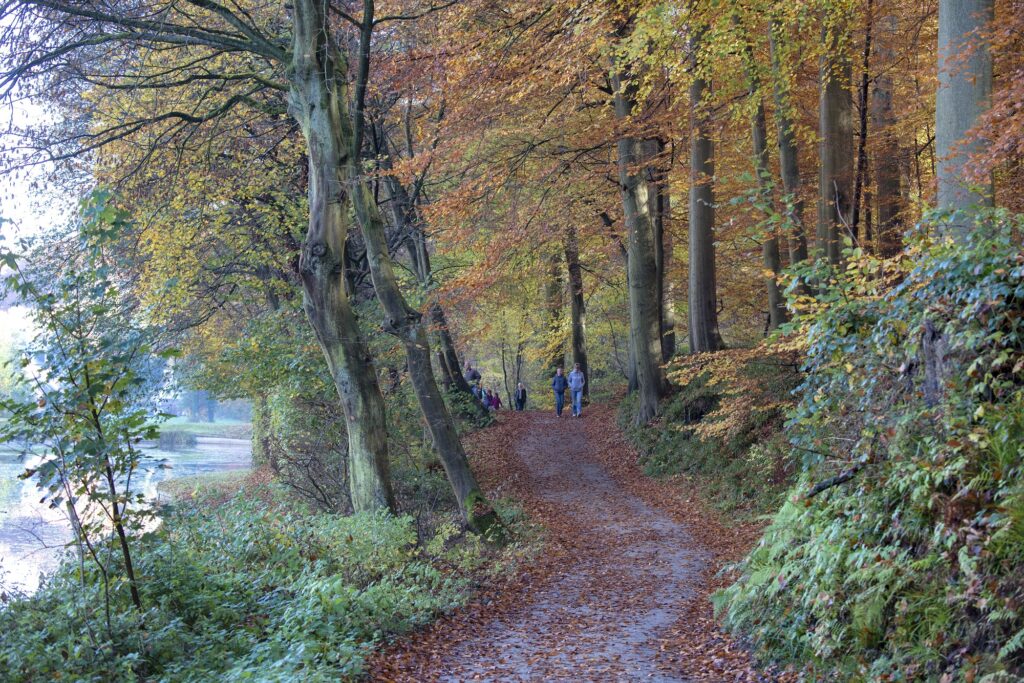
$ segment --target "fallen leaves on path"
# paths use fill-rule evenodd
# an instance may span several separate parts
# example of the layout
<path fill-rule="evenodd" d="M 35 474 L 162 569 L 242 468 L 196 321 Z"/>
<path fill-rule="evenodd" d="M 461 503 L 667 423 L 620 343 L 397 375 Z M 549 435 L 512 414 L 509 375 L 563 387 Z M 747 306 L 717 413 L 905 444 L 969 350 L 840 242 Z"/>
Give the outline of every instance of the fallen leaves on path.
<path fill-rule="evenodd" d="M 530 518 L 546 528 L 545 550 L 525 572 L 485 584 L 470 605 L 395 643 L 370 661 L 370 676 L 379 681 L 489 680 L 494 681 L 614 681 L 627 680 L 756 682 L 794 679 L 758 670 L 744 649 L 716 627 L 708 595 L 728 579 L 715 576 L 724 564 L 740 559 L 757 539 L 761 528 L 754 524 L 730 525 L 682 481 L 655 480 L 645 476 L 637 464 L 637 456 L 618 430 L 612 406 L 593 406 L 582 420 L 560 419 L 538 412 L 505 414 L 497 425 L 474 434 L 467 444 L 479 479 L 492 497 L 509 496 L 521 501 Z"/>

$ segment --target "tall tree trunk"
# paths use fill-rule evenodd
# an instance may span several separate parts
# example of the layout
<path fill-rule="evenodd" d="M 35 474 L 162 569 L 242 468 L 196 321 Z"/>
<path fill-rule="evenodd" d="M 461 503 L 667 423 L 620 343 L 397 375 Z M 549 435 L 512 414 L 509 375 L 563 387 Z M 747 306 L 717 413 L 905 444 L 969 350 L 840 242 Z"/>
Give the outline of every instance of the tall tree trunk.
<path fill-rule="evenodd" d="M 872 45 L 873 19 L 873 0 L 866 0 L 864 43 L 862 57 L 861 79 L 858 91 L 858 116 L 859 130 L 857 140 L 856 166 L 853 195 L 850 234 L 855 246 L 859 244 L 859 234 L 862 194 L 868 179 L 868 157 L 867 150 L 869 114 L 868 109 L 868 101 L 870 78 L 870 61 Z M 865 231 L 870 235 L 870 225 Z M 867 246 L 872 245 L 868 239 Z"/>
<path fill-rule="evenodd" d="M 768 308 L 768 330 L 774 330 L 787 321 L 789 316 L 786 307 L 785 298 L 779 284 L 782 266 L 779 242 L 777 233 L 772 228 L 772 233 L 765 236 L 762 246 L 763 263 L 771 275 L 765 278 Z M 758 177 L 759 187 L 766 210 L 773 211 L 774 200 L 768 158 L 766 120 L 763 102 L 760 99 L 759 88 L 755 78 L 752 82 L 751 92 L 758 100 L 752 125 L 752 135 L 755 171 Z"/>
<path fill-rule="evenodd" d="M 392 175 L 384 175 L 384 185 L 387 192 L 393 225 L 398 232 L 406 236 L 404 243 L 418 281 L 428 293 L 435 286 L 423 221 L 415 202 L 401 182 Z M 428 314 L 438 342 L 437 356 L 443 384 L 471 394 L 471 388 L 464 376 L 444 309 L 438 301 L 431 299 L 428 305 Z M 393 167 L 386 138 L 378 151 L 382 168 L 389 170 Z"/>
<path fill-rule="evenodd" d="M 887 259 L 899 253 L 902 248 L 902 224 L 901 220 L 902 198 L 900 165 L 902 158 L 898 140 L 892 128 L 895 122 L 892 108 L 893 80 L 887 67 L 894 58 L 893 42 L 897 33 L 897 19 L 894 14 L 880 18 L 878 47 L 876 51 L 881 68 L 874 81 L 871 100 L 871 112 L 872 124 L 878 135 L 879 143 L 873 166 L 876 179 L 877 223 L 877 240 L 879 253 Z"/>
<path fill-rule="evenodd" d="M 486 533 L 500 525 L 500 520 L 482 493 L 471 470 L 453 421 L 436 382 L 431 363 L 429 342 L 419 312 L 408 305 L 400 291 L 387 248 L 384 225 L 371 192 L 364 178 L 360 177 L 359 163 L 350 163 L 349 172 L 353 187 L 353 201 L 358 222 L 366 242 L 371 275 L 376 293 L 386 316 L 385 330 L 402 340 L 405 349 L 410 377 L 423 415 L 443 466 L 454 491 L 464 520 L 468 527 L 479 533 Z"/>
<path fill-rule="evenodd" d="M 936 170 L 938 185 L 937 204 L 940 209 L 964 210 L 974 206 L 989 206 L 992 201 L 991 181 L 977 193 L 965 186 L 964 167 L 970 156 L 984 149 L 981 139 L 966 144 L 965 136 L 990 106 L 992 86 L 992 56 L 983 34 L 994 15 L 994 0 L 939 0 L 938 60 L 939 82 L 936 97 L 936 150 L 938 165 Z M 972 228 L 970 220 L 960 219 L 950 226 L 953 235 L 966 238 Z"/>
<path fill-rule="evenodd" d="M 634 420 L 635 424 L 645 424 L 658 414 L 660 399 L 664 391 L 664 377 L 660 362 L 661 354 L 658 290 L 653 228 L 647 198 L 647 186 L 641 172 L 636 171 L 641 154 L 635 138 L 623 133 L 617 142 L 617 156 L 620 188 L 627 236 L 627 273 L 630 310 L 631 352 L 637 379 L 638 404 Z M 635 102 L 635 88 L 613 65 L 612 80 L 615 116 L 623 125 L 630 120 Z"/>
<path fill-rule="evenodd" d="M 696 31 L 690 47 L 693 78 L 690 88 L 690 135 L 691 145 L 690 168 L 689 245 L 689 340 L 691 354 L 721 350 L 723 343 L 718 329 L 714 238 L 713 151 L 709 116 L 704 101 L 711 85 L 697 72 L 697 58 L 703 31 Z"/>
<path fill-rule="evenodd" d="M 548 266 L 548 276 L 546 284 L 546 296 L 551 354 L 548 361 L 548 371 L 553 374 L 557 368 L 564 366 L 566 353 L 562 329 L 564 283 L 559 255 L 555 253 L 549 257 Z"/>
<path fill-rule="evenodd" d="M 587 380 L 583 390 L 583 398 L 589 401 L 590 379 L 585 330 L 586 322 L 586 307 L 583 286 L 582 270 L 580 265 L 577 229 L 571 225 L 566 236 L 564 248 L 570 288 L 571 314 L 571 326 L 572 332 L 571 339 L 573 364 L 578 363 Z"/>
<path fill-rule="evenodd" d="M 661 157 L 665 149 L 664 141 L 658 138 L 651 138 L 641 142 L 641 154 L 645 167 L 645 177 L 647 184 L 647 194 L 654 233 L 655 262 L 657 273 L 657 288 L 659 304 L 659 333 L 662 362 L 668 362 L 676 352 L 674 297 L 673 287 L 669 273 L 672 262 L 672 242 L 671 235 L 666 229 L 666 223 L 670 215 L 670 204 L 668 190 L 666 185 L 667 175 L 663 167 Z"/>
<path fill-rule="evenodd" d="M 794 131 L 789 112 L 791 108 L 781 85 L 783 79 L 775 34 L 781 30 L 777 22 L 773 20 L 769 32 L 771 59 L 774 72 L 775 85 L 773 90 L 776 107 L 780 168 L 784 191 L 787 197 L 788 219 L 791 229 L 788 241 L 790 264 L 795 265 L 806 261 L 808 257 L 808 243 L 804 221 L 804 202 L 802 194 L 798 152 Z"/>
<path fill-rule="evenodd" d="M 853 146 L 853 108 L 851 90 L 852 67 L 847 51 L 847 38 L 845 32 L 845 19 L 839 19 L 830 27 L 823 29 L 823 39 L 826 43 L 826 55 L 821 59 L 820 74 L 819 132 L 820 169 L 816 250 L 817 258 L 826 259 L 833 265 L 839 265 L 842 249 L 842 235 L 848 233 L 851 222 L 854 169 Z"/>
<path fill-rule="evenodd" d="M 305 310 L 324 353 L 346 417 L 352 505 L 356 511 L 396 508 L 390 480 L 384 404 L 369 351 L 361 335 L 345 289 L 344 273 L 349 201 L 345 180 L 345 167 L 350 163 L 351 124 L 347 117 L 347 60 L 328 41 L 326 6 L 317 0 L 293 0 L 293 53 L 290 71 L 290 111 L 299 124 L 307 143 L 309 174 L 308 184 L 309 226 L 301 251 L 299 264 Z"/>
<path fill-rule="evenodd" d="M 483 494 L 471 470 L 452 418 L 436 382 L 431 361 L 428 337 L 419 312 L 408 305 L 400 289 L 388 250 L 383 220 L 362 168 L 360 155 L 363 129 L 363 102 L 368 76 L 373 20 L 373 0 L 364 0 L 360 41 L 358 73 L 352 118 L 351 150 L 344 170 L 352 190 L 352 207 L 365 242 L 373 287 L 385 315 L 385 330 L 401 340 L 405 349 L 409 373 L 420 408 L 467 527 L 482 534 L 501 531 L 500 519 Z M 347 99 L 339 98 L 333 103 L 343 121 L 348 117 L 349 108 Z"/>
<path fill-rule="evenodd" d="M 749 85 L 749 95 L 756 100 L 755 112 L 751 123 L 754 167 L 764 209 L 769 216 L 774 213 L 773 185 L 768 154 L 766 116 L 761 91 L 761 84 L 757 71 L 752 47 L 748 42 L 745 53 Z M 778 234 L 772 227 L 772 232 L 764 237 L 762 245 L 762 255 L 765 266 L 770 275 L 765 278 L 768 308 L 768 331 L 776 329 L 788 319 L 788 312 L 785 306 L 785 299 L 779 285 L 782 266 Z"/>

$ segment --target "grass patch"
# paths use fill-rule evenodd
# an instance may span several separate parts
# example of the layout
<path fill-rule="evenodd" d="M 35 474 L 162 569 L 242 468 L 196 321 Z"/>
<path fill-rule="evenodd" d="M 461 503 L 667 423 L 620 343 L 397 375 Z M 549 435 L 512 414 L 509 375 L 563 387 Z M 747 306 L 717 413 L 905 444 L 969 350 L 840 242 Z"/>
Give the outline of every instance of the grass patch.
<path fill-rule="evenodd" d="M 159 502 L 173 504 L 203 498 L 228 498 L 241 487 L 252 474 L 251 470 L 238 470 L 236 471 L 213 472 L 171 479 L 160 482 L 157 487 Z"/>
<path fill-rule="evenodd" d="M 191 435 L 195 437 L 210 437 L 249 440 L 252 435 L 252 426 L 250 422 L 233 421 L 201 422 L 193 422 L 181 417 L 175 417 L 164 422 L 160 428 L 161 434 L 168 432 Z"/>

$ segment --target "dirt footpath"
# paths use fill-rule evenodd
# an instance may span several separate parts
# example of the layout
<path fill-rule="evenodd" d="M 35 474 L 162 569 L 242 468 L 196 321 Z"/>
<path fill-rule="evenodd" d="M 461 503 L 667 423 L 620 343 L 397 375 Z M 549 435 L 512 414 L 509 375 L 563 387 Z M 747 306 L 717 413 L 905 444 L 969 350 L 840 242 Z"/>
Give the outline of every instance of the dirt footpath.
<path fill-rule="evenodd" d="M 713 570 L 751 538 L 751 529 L 728 530 L 713 519 L 700 518 L 701 502 L 685 496 L 678 482 L 655 482 L 643 476 L 634 465 L 636 458 L 617 431 L 610 407 L 596 407 L 579 419 L 538 412 L 504 414 L 501 423 L 474 436 L 470 445 L 474 466 L 491 495 L 510 495 L 522 501 L 529 515 L 544 525 L 550 538 L 536 565 L 509 584 L 483 593 L 472 605 L 410 637 L 376 659 L 371 668 L 375 680 L 428 681 L 765 681 L 776 679 L 751 668 L 744 652 L 714 628 L 706 598 Z"/>

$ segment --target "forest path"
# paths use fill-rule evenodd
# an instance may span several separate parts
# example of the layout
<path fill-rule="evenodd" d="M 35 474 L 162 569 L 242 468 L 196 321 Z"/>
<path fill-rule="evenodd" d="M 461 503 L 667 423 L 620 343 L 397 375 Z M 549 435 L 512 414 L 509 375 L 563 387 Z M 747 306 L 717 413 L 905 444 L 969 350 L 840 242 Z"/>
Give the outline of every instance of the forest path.
<path fill-rule="evenodd" d="M 378 680 L 433 681 L 606 681 L 770 680 L 731 660 L 738 653 L 713 630 L 705 610 L 693 610 L 706 590 L 706 579 L 715 554 L 702 539 L 695 538 L 693 524 L 669 510 L 691 501 L 675 499 L 652 504 L 660 486 L 643 476 L 615 424 L 614 409 L 596 405 L 579 419 L 538 411 L 502 414 L 500 424 L 474 435 L 470 444 L 474 465 L 492 495 L 510 495 L 522 502 L 530 518 L 544 524 L 547 539 L 543 554 L 524 575 L 382 655 L 371 669 Z M 720 665 L 702 667 L 687 650 L 697 644 Z M 690 677 L 693 671 L 713 674 Z"/>

